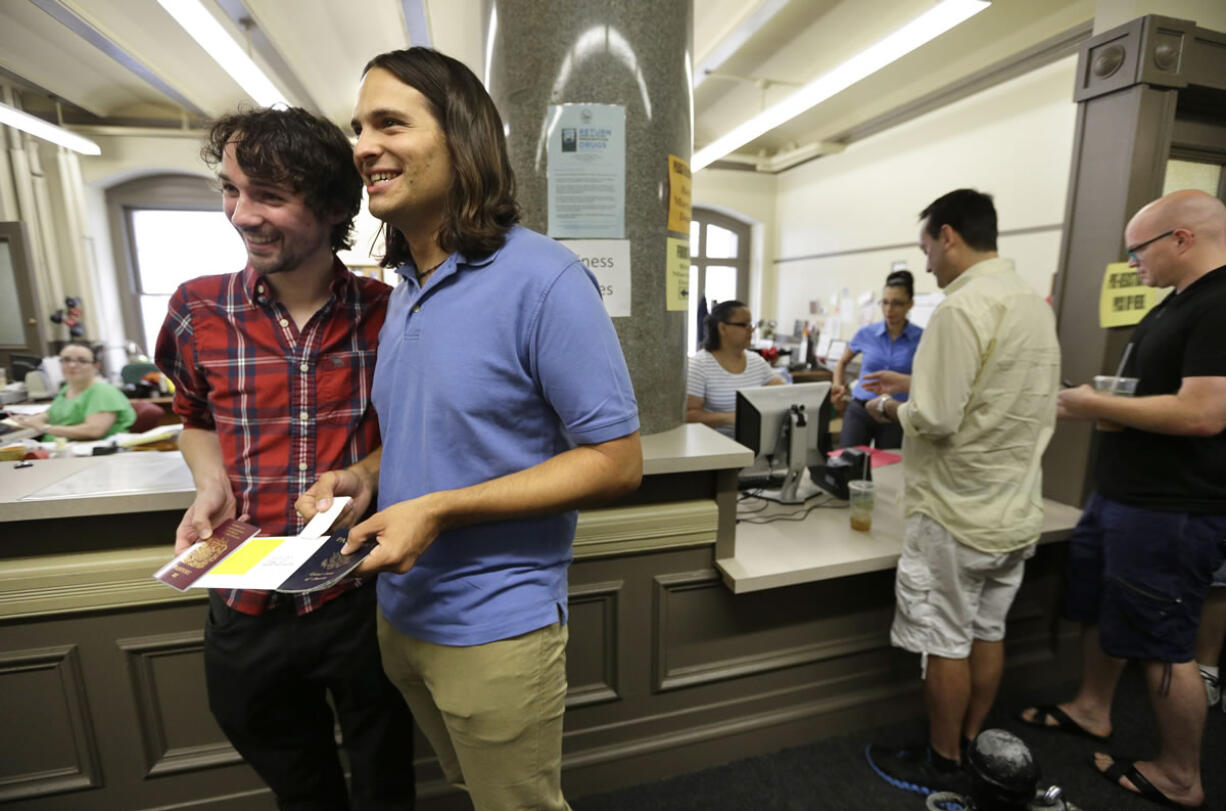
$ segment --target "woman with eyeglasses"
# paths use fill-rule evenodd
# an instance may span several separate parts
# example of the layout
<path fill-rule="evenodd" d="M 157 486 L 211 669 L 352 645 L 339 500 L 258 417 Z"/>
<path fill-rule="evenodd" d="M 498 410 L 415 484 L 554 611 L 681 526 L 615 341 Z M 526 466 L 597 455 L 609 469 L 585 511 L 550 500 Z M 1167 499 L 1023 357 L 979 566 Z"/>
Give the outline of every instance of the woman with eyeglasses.
<path fill-rule="evenodd" d="M 851 389 L 844 415 L 840 445 L 845 448 L 873 443 L 876 448 L 900 448 L 902 443 L 902 427 L 896 423 L 879 423 L 866 410 L 879 404 L 873 393 L 885 395 L 881 380 L 902 381 L 902 385 L 893 387 L 895 400 L 906 401 L 905 384 L 909 382 L 913 359 L 923 330 L 910 322 L 907 317 L 914 303 L 914 277 L 908 270 L 892 271 L 887 278 L 880 303 L 885 320 L 860 328 L 851 341 L 833 371 L 832 399 L 837 403 L 849 393 L 843 381 L 846 366 L 858 353 L 863 355 L 859 378 Z M 875 388 L 866 388 L 865 383 Z"/>
<path fill-rule="evenodd" d="M 781 384 L 786 381 L 758 354 L 749 350 L 755 326 L 749 309 L 741 301 L 729 300 L 715 305 L 704 321 L 704 347 L 688 360 L 686 421 L 705 424 L 730 437 L 734 437 L 736 390 L 746 387 Z"/>
<path fill-rule="evenodd" d="M 44 431 L 43 441 L 50 441 L 58 437 L 84 441 L 101 439 L 126 430 L 132 426 L 136 418 L 134 410 L 127 397 L 121 390 L 99 377 L 99 365 L 94 347 L 83 341 L 70 341 L 60 350 L 59 359 L 65 382 L 47 411 L 34 417 L 13 417 L 15 421 L 26 427 Z"/>

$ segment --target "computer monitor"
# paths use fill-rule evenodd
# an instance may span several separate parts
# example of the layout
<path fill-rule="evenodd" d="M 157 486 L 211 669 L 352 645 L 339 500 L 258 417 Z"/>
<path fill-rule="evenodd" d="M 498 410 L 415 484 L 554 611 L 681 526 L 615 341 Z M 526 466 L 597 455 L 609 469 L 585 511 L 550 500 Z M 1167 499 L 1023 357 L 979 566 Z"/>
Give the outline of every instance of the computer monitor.
<path fill-rule="evenodd" d="M 42 358 L 37 356 L 14 353 L 9 355 L 11 368 L 10 373 L 10 379 L 17 382 L 24 382 L 26 374 L 30 372 L 38 370 L 42 362 Z"/>
<path fill-rule="evenodd" d="M 815 352 L 818 359 L 825 360 L 828 356 L 830 347 L 832 340 L 830 336 L 826 334 L 820 334 L 816 345 Z"/>
<path fill-rule="evenodd" d="M 819 487 L 804 475 L 808 469 L 823 467 L 830 449 L 829 426 L 831 408 L 828 397 L 832 383 L 825 382 L 753 387 L 737 390 L 735 420 L 735 438 L 755 453 L 755 464 L 743 472 L 739 482 L 744 489 L 758 489 L 761 497 L 785 503 L 801 503 L 819 492 Z"/>
<path fill-rule="evenodd" d="M 830 363 L 835 364 L 841 359 L 847 347 L 847 342 L 843 340 L 832 340 L 828 348 L 827 358 Z"/>

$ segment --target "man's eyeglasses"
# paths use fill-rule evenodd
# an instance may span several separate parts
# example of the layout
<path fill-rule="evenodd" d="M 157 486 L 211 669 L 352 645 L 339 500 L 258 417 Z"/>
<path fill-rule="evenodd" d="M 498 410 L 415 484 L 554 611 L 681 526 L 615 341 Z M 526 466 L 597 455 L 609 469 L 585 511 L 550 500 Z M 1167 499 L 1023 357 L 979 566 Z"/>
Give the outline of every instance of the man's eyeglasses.
<path fill-rule="evenodd" d="M 1136 262 L 1140 261 L 1139 253 L 1144 249 L 1153 243 L 1170 236 L 1172 236 L 1175 232 L 1174 228 L 1155 237 L 1133 246 L 1126 248 L 1126 252 L 1132 261 Z"/>
<path fill-rule="evenodd" d="M 756 325 L 750 322 L 722 322 L 726 324 L 726 325 L 744 328 L 752 330 L 756 329 Z"/>
<path fill-rule="evenodd" d="M 60 357 L 59 360 L 62 365 L 66 364 L 85 365 L 92 365 L 94 361 L 85 359 Z"/>

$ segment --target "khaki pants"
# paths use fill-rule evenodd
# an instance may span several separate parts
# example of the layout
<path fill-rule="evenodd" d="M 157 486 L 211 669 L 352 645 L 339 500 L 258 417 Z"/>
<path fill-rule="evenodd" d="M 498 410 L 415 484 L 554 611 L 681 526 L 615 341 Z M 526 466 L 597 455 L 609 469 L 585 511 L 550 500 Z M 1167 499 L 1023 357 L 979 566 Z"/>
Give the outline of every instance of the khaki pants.
<path fill-rule="evenodd" d="M 560 622 L 518 637 L 475 646 L 457 647 L 440 645 L 404 636 L 389 624 L 380 612 L 377 629 L 385 672 L 404 697 L 435 752 L 448 782 L 468 793 L 477 811 L 570 811 L 560 787 L 562 725 L 566 690 L 565 658 L 568 630 Z"/>

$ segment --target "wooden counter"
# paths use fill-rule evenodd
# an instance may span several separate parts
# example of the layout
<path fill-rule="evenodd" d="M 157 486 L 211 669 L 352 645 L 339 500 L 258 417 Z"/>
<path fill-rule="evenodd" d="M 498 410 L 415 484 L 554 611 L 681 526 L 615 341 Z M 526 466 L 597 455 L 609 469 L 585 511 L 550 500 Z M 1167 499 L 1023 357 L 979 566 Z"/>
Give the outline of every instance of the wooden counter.
<path fill-rule="evenodd" d="M 750 451 L 703 425 L 684 425 L 643 439 L 645 476 L 640 490 L 613 506 L 580 511 L 569 578 L 566 721 L 563 744 L 563 785 L 570 798 L 682 773 L 879 723 L 884 707 L 894 719 L 921 713 L 917 658 L 889 647 L 889 626 L 893 613 L 892 571 L 902 526 L 887 508 L 890 472 L 881 468 L 882 495 L 872 534 L 850 533 L 846 509 L 819 509 L 802 523 L 751 524 L 768 513 L 737 516 L 736 470 L 751 461 Z M 201 645 L 207 609 L 203 591 L 175 592 L 150 577 L 169 558 L 174 530 L 193 495 L 190 478 L 178 454 L 133 454 L 35 462 L 32 468 L 0 467 L 0 717 L 23 734 L 0 739 L 0 801 L 35 811 L 101 811 L 191 807 L 200 811 L 262 811 L 273 806 L 267 789 L 216 727 L 206 700 Z M 1076 643 L 1051 632 L 1063 565 L 1061 544 L 1048 544 L 1033 559 L 1009 620 L 1005 696 L 1013 683 L 1031 689 L 1069 677 L 1076 665 Z M 417 736 L 418 811 L 452 811 L 471 806 L 446 783 L 426 741 Z"/>

